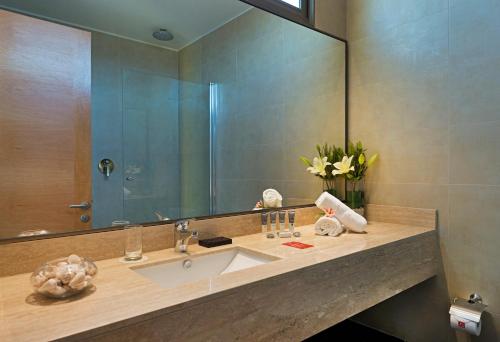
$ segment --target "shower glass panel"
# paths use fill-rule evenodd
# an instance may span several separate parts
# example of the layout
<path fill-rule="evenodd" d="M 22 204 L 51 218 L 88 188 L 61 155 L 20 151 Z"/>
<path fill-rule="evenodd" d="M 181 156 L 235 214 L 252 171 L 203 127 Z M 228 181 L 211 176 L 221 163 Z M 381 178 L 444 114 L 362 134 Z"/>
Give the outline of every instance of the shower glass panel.
<path fill-rule="evenodd" d="M 180 81 L 166 76 L 134 70 L 123 71 L 123 143 L 124 177 L 123 186 L 123 203 L 124 219 L 133 222 L 143 222 L 154 221 L 160 216 L 164 218 L 176 218 L 181 216 L 181 210 L 196 215 L 208 215 L 210 170 L 208 156 L 204 150 L 209 144 L 209 112 L 208 103 L 203 94 L 208 85 Z M 182 208 L 181 202 L 183 198 L 186 208 Z M 180 149 L 181 138 L 184 143 Z"/>
<path fill-rule="evenodd" d="M 162 75 L 140 71 L 124 69 L 122 74 L 123 78 L 123 140 L 124 180 L 123 184 L 124 200 L 124 214 L 126 219 L 132 222 L 144 222 L 156 220 L 155 212 L 168 217 L 178 217 L 180 209 L 179 191 L 180 187 L 179 150 L 179 81 Z"/>
<path fill-rule="evenodd" d="M 210 145 L 210 87 L 209 82 L 205 83 L 185 80 L 191 78 L 189 73 L 185 74 L 181 68 L 180 78 L 184 81 L 180 81 L 179 102 L 179 123 L 180 145 L 180 213 L 180 217 L 206 216 L 210 214 Z"/>

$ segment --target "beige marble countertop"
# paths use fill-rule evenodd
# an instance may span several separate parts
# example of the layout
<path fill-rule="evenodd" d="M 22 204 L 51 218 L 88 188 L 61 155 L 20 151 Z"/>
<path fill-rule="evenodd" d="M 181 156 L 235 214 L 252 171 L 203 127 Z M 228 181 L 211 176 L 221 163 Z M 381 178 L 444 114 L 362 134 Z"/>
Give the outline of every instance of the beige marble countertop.
<path fill-rule="evenodd" d="M 51 340 L 71 336 L 92 330 L 105 332 L 112 323 L 115 329 L 121 322 L 125 325 L 179 309 L 191 305 L 225 295 L 232 289 L 303 268 L 401 240 L 434 233 L 435 229 L 396 224 L 371 222 L 365 234 L 350 233 L 335 237 L 316 236 L 312 225 L 297 228 L 302 234 L 302 238 L 280 239 L 267 239 L 261 234 L 256 234 L 233 238 L 233 244 L 209 249 L 195 245 L 190 246 L 190 256 L 240 246 L 244 248 L 277 256 L 281 259 L 256 267 L 218 276 L 208 280 L 202 280 L 172 289 L 165 289 L 130 269 L 138 265 L 123 264 L 117 259 L 110 259 L 96 262 L 99 272 L 94 282 L 96 289 L 80 296 L 61 301 L 50 300 L 33 294 L 29 281 L 29 273 L 0 278 L 0 341 L 38 341 Z M 184 257 L 170 249 L 158 251 L 147 253 L 149 260 L 141 265 Z M 311 244 L 315 247 L 301 250 L 282 245 L 291 240 Z"/>

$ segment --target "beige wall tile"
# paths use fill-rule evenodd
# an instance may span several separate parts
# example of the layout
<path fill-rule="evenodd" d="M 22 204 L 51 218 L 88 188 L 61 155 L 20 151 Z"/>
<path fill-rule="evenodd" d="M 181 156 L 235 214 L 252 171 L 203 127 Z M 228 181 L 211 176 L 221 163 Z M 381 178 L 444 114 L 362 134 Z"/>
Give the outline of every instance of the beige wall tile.
<path fill-rule="evenodd" d="M 450 129 L 450 182 L 454 184 L 481 184 L 500 185 L 500 120 L 491 122 L 473 123 L 452 125 Z"/>
<path fill-rule="evenodd" d="M 500 252 L 498 248 L 498 241 L 500 241 L 500 231 L 498 227 L 500 216 L 498 209 L 498 203 L 500 203 L 500 187 L 471 185 L 467 186 L 450 186 L 450 226 L 454 228 L 450 232 L 450 241 L 451 245 L 449 250 L 448 271 L 454 278 L 449 287 L 452 295 L 466 296 L 475 291 L 479 292 L 489 306 L 488 310 L 493 313 L 500 314 L 500 264 Z"/>
<path fill-rule="evenodd" d="M 411 294 L 404 294 L 361 315 L 359 319 L 409 340 L 455 340 L 456 335 L 449 335 L 446 304 L 434 305 L 449 295 L 466 296 L 478 288 L 492 303 L 488 310 L 494 314 L 487 316 L 488 327 L 483 336 L 473 339 L 479 341 L 497 340 L 500 333 L 498 322 L 498 271 L 498 235 L 496 227 L 500 221 L 497 211 L 500 151 L 498 101 L 498 82 L 500 46 L 498 38 L 500 2 L 492 0 L 477 2 L 457 0 L 443 1 L 352 0 L 348 2 L 348 32 L 351 49 L 350 137 L 362 140 L 371 151 L 380 153 L 380 162 L 369 172 L 367 185 L 369 202 L 374 203 L 433 208 L 438 208 L 441 252 L 446 273 L 437 278 L 435 287 L 416 287 Z M 418 332 L 406 322 L 415 320 L 417 311 L 433 324 L 421 326 Z M 412 314 L 407 308 L 415 308 Z"/>
<path fill-rule="evenodd" d="M 415 208 L 369 204 L 366 207 L 366 217 L 368 221 L 384 222 L 415 226 L 436 228 L 437 222 L 437 211 L 433 209 Z"/>
<path fill-rule="evenodd" d="M 347 10 L 348 36 L 350 40 L 355 40 L 367 37 L 381 37 L 387 34 L 387 31 L 406 23 L 416 21 L 435 13 L 448 9 L 448 0 L 430 0 L 412 1 L 390 0 L 349 0 Z"/>
<path fill-rule="evenodd" d="M 347 0 L 314 0 L 315 8 L 315 17 L 314 24 L 316 28 L 334 35 L 341 38 L 346 39 L 347 37 Z"/>
<path fill-rule="evenodd" d="M 441 239 L 444 242 L 448 236 L 448 186 L 444 185 L 422 184 L 395 184 L 387 183 L 367 182 L 365 187 L 367 192 L 367 202 L 376 204 L 397 205 L 411 207 L 437 209 L 438 213 L 438 224 L 437 228 Z"/>
<path fill-rule="evenodd" d="M 460 0 L 451 0 L 450 15 L 450 56 L 453 61 L 458 61 L 471 60 L 483 58 L 496 58 L 500 57 L 500 44 L 498 37 L 500 30 L 500 25 L 498 18 L 500 15 L 500 3 L 495 0 L 481 0 L 480 2 Z"/>
<path fill-rule="evenodd" d="M 487 122 L 499 120 L 498 108 L 500 107 L 500 98 L 498 94 L 500 71 L 500 58 L 482 59 L 464 59 L 453 62 L 450 66 L 449 84 L 450 94 L 450 124 Z"/>

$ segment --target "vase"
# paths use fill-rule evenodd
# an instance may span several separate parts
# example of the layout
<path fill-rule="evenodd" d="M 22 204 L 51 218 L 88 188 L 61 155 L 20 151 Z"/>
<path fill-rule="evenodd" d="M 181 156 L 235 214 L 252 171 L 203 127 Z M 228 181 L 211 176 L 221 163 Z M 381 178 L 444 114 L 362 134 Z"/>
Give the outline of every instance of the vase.
<path fill-rule="evenodd" d="M 346 199 L 346 203 L 350 208 L 360 212 L 364 212 L 364 204 L 365 198 L 364 189 L 364 185 L 362 181 L 358 181 L 354 182 L 352 181 L 348 181 L 347 186 Z"/>
<path fill-rule="evenodd" d="M 337 191 L 335 187 L 335 179 L 324 179 L 323 182 L 323 191 L 328 193 L 336 197 L 337 197 Z"/>

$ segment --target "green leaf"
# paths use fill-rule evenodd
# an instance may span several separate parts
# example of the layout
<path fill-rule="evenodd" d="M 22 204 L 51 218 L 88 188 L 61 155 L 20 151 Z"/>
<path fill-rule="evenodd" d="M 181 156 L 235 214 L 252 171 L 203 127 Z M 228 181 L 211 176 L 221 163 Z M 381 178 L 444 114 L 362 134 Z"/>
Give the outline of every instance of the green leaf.
<path fill-rule="evenodd" d="M 356 147 L 358 150 L 362 150 L 363 148 L 361 141 L 358 141 Z"/>
<path fill-rule="evenodd" d="M 374 154 L 368 161 L 367 166 L 370 167 L 378 158 L 378 153 Z"/>
<path fill-rule="evenodd" d="M 351 142 L 349 142 L 348 147 L 348 153 L 346 154 L 350 155 L 354 155 L 355 151 L 355 148 L 353 143 Z"/>
<path fill-rule="evenodd" d="M 305 157 L 300 157 L 300 159 L 305 165 L 310 167 L 311 165 L 312 167 L 312 164 L 310 160 Z"/>

